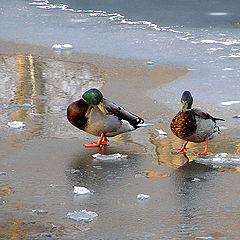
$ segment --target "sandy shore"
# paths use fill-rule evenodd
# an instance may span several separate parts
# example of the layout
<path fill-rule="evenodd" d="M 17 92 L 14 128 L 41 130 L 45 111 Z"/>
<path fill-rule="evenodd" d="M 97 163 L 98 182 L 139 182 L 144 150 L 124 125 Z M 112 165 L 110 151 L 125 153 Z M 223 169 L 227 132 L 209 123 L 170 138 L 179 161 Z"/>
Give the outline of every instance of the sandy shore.
<path fill-rule="evenodd" d="M 0 207 L 3 214 L 0 220 L 0 226 L 4 226 L 5 231 L 0 233 L 0 238 L 7 239 L 30 239 L 33 234 L 48 232 L 52 235 L 52 239 L 78 239 L 83 236 L 87 239 L 92 239 L 103 235 L 103 239 L 109 239 L 114 235 L 113 239 L 128 239 L 121 233 L 132 234 L 133 239 L 141 231 L 143 223 L 146 228 L 144 233 L 153 231 L 154 236 L 161 236 L 176 237 L 171 230 L 178 225 L 172 209 L 176 209 L 174 195 L 169 189 L 174 188 L 171 176 L 175 176 L 175 170 L 184 165 L 187 159 L 182 156 L 169 154 L 170 149 L 183 143 L 172 135 L 169 128 L 169 121 L 175 113 L 160 101 L 156 101 L 149 96 L 149 92 L 180 77 L 185 75 L 188 71 L 186 67 L 164 65 L 158 66 L 145 64 L 145 62 L 125 59 L 116 59 L 103 56 L 74 52 L 55 52 L 48 48 L 0 41 L 1 67 L 1 75 L 4 82 L 0 85 L 1 95 L 1 117 L 0 156 L 3 160 L 0 165 L 0 170 L 7 173 L 0 177 Z M 73 101 L 81 97 L 82 92 L 93 86 L 99 87 L 107 98 L 118 104 L 122 104 L 126 109 L 139 115 L 154 124 L 153 128 L 140 129 L 131 133 L 124 134 L 111 140 L 108 148 L 100 150 L 83 148 L 83 144 L 95 138 L 77 130 L 66 121 L 66 107 Z M 239 140 L 232 140 L 233 130 L 229 129 L 209 144 L 210 151 L 216 152 L 239 153 Z M 98 220 L 88 225 L 76 223 L 63 218 L 66 213 L 85 208 L 98 212 L 100 216 Z M 93 161 L 92 154 L 99 152 L 107 154 L 119 152 L 129 156 L 126 162 L 101 163 Z M 76 185 L 83 185 L 95 191 L 92 196 L 81 199 L 73 196 L 71 188 Z M 157 223 L 148 221 L 154 214 L 159 214 L 158 218 L 168 222 L 169 226 L 165 235 L 159 235 Z M 150 194 L 155 201 L 150 201 L 147 206 L 135 204 L 137 194 L 143 191 Z M 27 126 L 21 131 L 12 131 L 7 128 L 7 123 L 14 120 L 23 121 Z M 188 157 L 191 161 L 196 158 L 196 152 L 202 150 L 204 144 L 189 144 L 189 150 Z M 156 138 L 157 134 L 155 128 L 162 129 L 168 133 L 168 137 L 161 140 Z M 48 211 L 47 215 L 37 216 L 32 214 L 32 209 L 44 209 Z M 81 174 L 77 175 L 69 173 L 69 169 L 79 169 Z M 57 185 L 63 187 L 49 188 L 50 185 Z M 156 201 L 160 201 L 161 205 L 156 205 Z M 35 235 L 34 239 L 41 238 Z M 155 191 L 160 188 L 161 192 Z M 164 210 L 165 214 L 161 215 Z"/>

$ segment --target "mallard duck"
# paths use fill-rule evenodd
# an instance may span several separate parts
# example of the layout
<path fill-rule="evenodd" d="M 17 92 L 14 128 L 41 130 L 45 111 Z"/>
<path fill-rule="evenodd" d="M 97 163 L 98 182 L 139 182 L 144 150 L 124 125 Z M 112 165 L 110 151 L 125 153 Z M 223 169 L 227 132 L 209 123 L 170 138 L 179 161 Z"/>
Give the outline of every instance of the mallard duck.
<path fill-rule="evenodd" d="M 185 140 L 185 142 L 181 149 L 172 149 L 172 152 L 179 153 L 186 153 L 186 146 L 189 141 L 199 143 L 205 141 L 205 151 L 197 153 L 200 155 L 205 155 L 209 154 L 208 151 L 208 140 L 212 139 L 220 133 L 220 129 L 216 124 L 216 120 L 225 121 L 224 119 L 211 117 L 211 115 L 198 109 L 194 108 L 192 110 L 193 99 L 189 91 L 183 92 L 181 100 L 182 106 L 181 110 L 177 114 L 171 121 L 171 129 L 172 133 L 181 139 Z"/>
<path fill-rule="evenodd" d="M 121 107 L 104 98 L 102 94 L 98 89 L 92 88 L 84 93 L 81 99 L 70 104 L 67 109 L 67 117 L 70 123 L 76 127 L 86 132 L 95 136 L 100 136 L 99 142 L 93 142 L 90 144 L 85 144 L 85 147 L 99 147 L 103 145 L 106 145 L 108 141 L 107 137 L 112 137 L 125 132 L 131 131 L 143 126 L 144 120 L 138 116 L 135 115 L 125 110 Z"/>

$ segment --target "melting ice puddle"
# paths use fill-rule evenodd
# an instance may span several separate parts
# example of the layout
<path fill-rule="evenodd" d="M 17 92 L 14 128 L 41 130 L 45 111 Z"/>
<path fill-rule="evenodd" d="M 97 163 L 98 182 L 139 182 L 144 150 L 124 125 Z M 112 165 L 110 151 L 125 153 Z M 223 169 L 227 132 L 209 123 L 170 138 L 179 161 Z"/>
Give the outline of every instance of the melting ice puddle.
<path fill-rule="evenodd" d="M 212 154 L 202 157 L 197 157 L 194 161 L 198 163 L 206 165 L 210 165 L 215 168 L 226 167 L 240 167 L 240 155 L 234 154 L 222 153 L 218 153 L 220 154 Z"/>
<path fill-rule="evenodd" d="M 78 211 L 75 211 L 71 213 L 67 213 L 66 218 L 74 220 L 78 222 L 87 222 L 87 223 L 92 221 L 94 218 L 98 216 L 99 215 L 95 212 L 93 212 L 89 211 L 89 212 L 86 210 L 82 210 Z"/>
<path fill-rule="evenodd" d="M 107 155 L 103 155 L 98 153 L 96 154 L 91 155 L 93 156 L 94 160 L 109 161 L 119 160 L 123 160 L 127 159 L 128 155 L 125 155 L 118 153 Z"/>

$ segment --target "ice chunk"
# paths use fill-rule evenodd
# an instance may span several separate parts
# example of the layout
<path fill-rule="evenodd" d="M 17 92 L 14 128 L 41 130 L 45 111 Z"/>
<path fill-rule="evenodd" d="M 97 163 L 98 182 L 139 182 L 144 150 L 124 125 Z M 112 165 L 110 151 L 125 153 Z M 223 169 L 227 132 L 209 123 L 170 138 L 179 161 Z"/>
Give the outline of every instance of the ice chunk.
<path fill-rule="evenodd" d="M 128 156 L 129 155 L 125 155 L 118 153 L 107 155 L 103 155 L 98 153 L 96 154 L 91 155 L 95 158 L 95 160 L 109 161 L 116 160 L 123 160 L 127 158 Z"/>
<path fill-rule="evenodd" d="M 197 182 L 202 181 L 198 178 L 194 178 L 190 181 L 195 182 Z"/>
<path fill-rule="evenodd" d="M 72 212 L 68 213 L 67 213 L 66 217 L 69 219 L 76 220 L 74 221 L 81 222 L 91 222 L 94 218 L 98 216 L 99 215 L 95 212 L 93 212 L 89 211 L 89 212 L 86 210 L 81 210 L 79 211 L 75 211 L 71 213 Z"/>
<path fill-rule="evenodd" d="M 70 44 L 53 44 L 52 49 L 55 50 L 64 50 L 71 49 L 74 47 Z"/>
<path fill-rule="evenodd" d="M 62 49 L 72 49 L 74 47 L 70 44 L 63 44 L 62 47 Z"/>
<path fill-rule="evenodd" d="M 25 126 L 25 124 L 23 122 L 19 121 L 15 121 L 11 122 L 8 122 L 8 126 L 11 128 L 18 129 L 26 127 Z"/>
<path fill-rule="evenodd" d="M 153 65 L 155 63 L 152 61 L 148 61 L 147 60 L 146 65 Z"/>
<path fill-rule="evenodd" d="M 150 199 L 150 195 L 144 194 L 140 193 L 142 194 L 138 194 L 137 197 L 138 200 L 143 200 Z"/>
<path fill-rule="evenodd" d="M 240 155 L 234 154 L 223 153 L 220 153 L 216 154 L 212 154 L 205 156 L 197 157 L 194 161 L 201 164 L 208 165 L 212 166 L 216 168 L 225 167 L 240 167 Z"/>
<path fill-rule="evenodd" d="M 158 133 L 159 134 L 156 139 L 156 140 L 160 139 L 164 139 L 167 135 L 168 134 L 161 129 L 155 129 Z"/>
<path fill-rule="evenodd" d="M 60 50 L 62 46 L 61 44 L 54 44 L 52 47 L 52 49 L 57 49 L 55 50 L 59 49 Z"/>
<path fill-rule="evenodd" d="M 161 129 L 155 129 L 158 133 L 160 135 L 166 135 L 168 134 Z"/>
<path fill-rule="evenodd" d="M 225 106 L 229 106 L 235 104 L 239 104 L 240 102 L 240 101 L 235 101 L 237 100 L 233 101 L 229 101 L 221 102 L 221 104 Z"/>
<path fill-rule="evenodd" d="M 31 211 L 33 212 L 31 213 L 39 215 L 44 215 L 48 213 L 48 211 L 39 209 L 35 209 Z"/>
<path fill-rule="evenodd" d="M 89 194 L 90 192 L 90 190 L 84 187 L 76 186 L 74 186 L 74 188 L 73 192 L 78 195 L 80 195 Z"/>

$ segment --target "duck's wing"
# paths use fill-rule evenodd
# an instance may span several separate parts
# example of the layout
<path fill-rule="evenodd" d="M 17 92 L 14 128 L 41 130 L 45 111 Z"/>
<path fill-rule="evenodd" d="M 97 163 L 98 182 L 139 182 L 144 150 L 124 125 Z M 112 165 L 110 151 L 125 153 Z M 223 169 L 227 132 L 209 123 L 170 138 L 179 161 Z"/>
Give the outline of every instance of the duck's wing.
<path fill-rule="evenodd" d="M 214 121 L 215 123 L 217 120 L 221 121 L 225 121 L 224 119 L 220 118 L 216 118 L 212 116 L 208 113 L 202 111 L 202 110 L 195 108 L 193 109 L 191 109 L 193 113 L 194 116 L 197 116 L 203 119 L 210 119 Z"/>
<path fill-rule="evenodd" d="M 137 125 L 140 124 L 144 123 L 144 119 L 143 119 L 138 116 L 127 111 L 123 108 L 106 99 L 103 100 L 103 105 L 108 114 L 113 114 L 117 116 L 121 121 L 122 119 L 127 121 L 133 126 L 136 128 L 140 126 Z"/>

